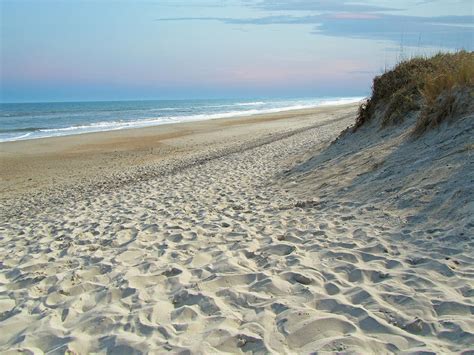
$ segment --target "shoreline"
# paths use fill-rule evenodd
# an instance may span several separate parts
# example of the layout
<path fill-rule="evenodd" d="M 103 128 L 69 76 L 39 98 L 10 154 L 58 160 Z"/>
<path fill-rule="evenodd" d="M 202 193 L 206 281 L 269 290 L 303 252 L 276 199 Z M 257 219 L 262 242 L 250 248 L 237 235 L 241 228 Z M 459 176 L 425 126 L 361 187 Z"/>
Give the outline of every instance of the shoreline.
<path fill-rule="evenodd" d="M 362 97 L 346 97 L 348 98 L 328 99 L 317 99 L 321 102 L 309 104 L 295 104 L 291 106 L 286 106 L 270 108 L 251 109 L 241 111 L 237 110 L 220 112 L 197 112 L 190 114 L 186 114 L 175 116 L 153 117 L 142 117 L 135 120 L 103 121 L 81 125 L 67 127 L 45 128 L 39 129 L 35 131 L 28 132 L 20 136 L 2 139 L 0 139 L 0 144 L 19 141 L 24 141 L 49 138 L 63 137 L 95 133 L 99 133 L 117 131 L 132 129 L 143 129 L 165 125 L 174 124 L 199 122 L 204 121 L 220 119 L 228 119 L 245 118 L 255 116 L 270 115 L 288 112 L 311 110 L 319 108 L 356 104 L 360 104 L 363 99 Z M 265 102 L 245 103 L 235 104 L 235 106 L 246 106 L 254 104 L 265 104 Z M 62 131 L 68 131 L 62 134 L 42 135 L 46 132 Z M 211 108 L 222 106 L 202 106 Z M 169 108 L 164 108 L 161 110 L 169 110 Z M 224 107 L 233 105 L 221 105 Z M 97 112 L 98 118 L 101 113 Z"/>
<path fill-rule="evenodd" d="M 346 104 L 305 109 L 283 111 L 276 113 L 175 123 L 141 128 L 134 128 L 110 131 L 86 133 L 75 135 L 6 142 L 0 143 L 0 163 L 4 168 L 0 173 L 0 188 L 4 199 L 21 194 L 37 191 L 60 184 L 73 184 L 80 183 L 85 179 L 120 173 L 125 170 L 158 163 L 164 159 L 172 158 L 184 153 L 188 154 L 196 153 L 209 146 L 221 148 L 225 145 L 239 144 L 239 140 L 245 141 L 265 134 L 279 132 L 309 125 L 316 115 L 325 120 L 327 116 L 354 109 L 359 104 Z"/>

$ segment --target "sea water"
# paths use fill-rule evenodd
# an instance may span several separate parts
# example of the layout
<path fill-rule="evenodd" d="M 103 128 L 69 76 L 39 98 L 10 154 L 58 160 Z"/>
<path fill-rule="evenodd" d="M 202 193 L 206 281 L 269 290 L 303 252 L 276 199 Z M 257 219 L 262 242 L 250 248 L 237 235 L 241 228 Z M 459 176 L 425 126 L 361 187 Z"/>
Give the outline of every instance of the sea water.
<path fill-rule="evenodd" d="M 224 118 L 277 112 L 294 109 L 301 109 L 329 105 L 337 105 L 361 101 L 362 97 L 324 97 L 326 98 L 234 100 L 168 100 L 140 101 L 94 102 L 28 103 L 0 103 L 0 142 L 42 138 L 132 128 L 152 126 L 172 123 Z"/>

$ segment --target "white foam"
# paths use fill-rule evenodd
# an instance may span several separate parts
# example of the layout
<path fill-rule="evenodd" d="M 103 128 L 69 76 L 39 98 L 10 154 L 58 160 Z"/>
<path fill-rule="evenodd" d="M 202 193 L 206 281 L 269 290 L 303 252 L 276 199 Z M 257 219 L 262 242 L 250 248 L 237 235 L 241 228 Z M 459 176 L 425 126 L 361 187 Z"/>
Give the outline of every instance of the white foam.
<path fill-rule="evenodd" d="M 34 132 L 29 132 L 27 133 L 17 137 L 15 137 L 4 139 L 0 139 L 0 142 L 12 141 L 23 140 L 32 135 L 33 133 Z"/>
<path fill-rule="evenodd" d="M 212 107 L 223 107 L 275 105 L 281 104 L 283 106 L 267 108 L 256 108 L 244 110 L 236 110 L 207 114 L 200 114 L 176 116 L 151 117 L 130 121 L 104 121 L 95 123 L 88 125 L 82 125 L 58 128 L 43 129 L 16 137 L 0 138 L 0 142 L 13 141 L 28 139 L 34 139 L 70 135 L 135 128 L 139 128 L 174 123 L 198 121 L 216 119 L 247 116 L 274 113 L 292 110 L 306 109 L 324 106 L 341 105 L 359 102 L 364 98 L 361 97 L 350 97 L 344 98 L 305 100 L 281 101 L 265 102 L 261 101 L 251 102 L 245 102 L 233 104 L 216 106 L 204 106 L 201 108 Z M 161 109 L 155 109 L 163 111 L 171 110 L 171 108 L 165 108 Z"/>

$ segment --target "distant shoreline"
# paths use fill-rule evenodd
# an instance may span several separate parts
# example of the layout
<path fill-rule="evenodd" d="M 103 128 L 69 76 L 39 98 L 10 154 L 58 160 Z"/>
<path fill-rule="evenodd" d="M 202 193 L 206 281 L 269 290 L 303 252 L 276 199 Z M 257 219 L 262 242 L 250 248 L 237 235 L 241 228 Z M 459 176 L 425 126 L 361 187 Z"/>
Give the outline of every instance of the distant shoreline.
<path fill-rule="evenodd" d="M 335 97 L 325 98 L 255 101 L 235 100 L 226 101 L 216 100 L 194 100 L 172 101 L 128 101 L 106 102 L 56 103 L 16 104 L 7 105 L 0 116 L 0 143 L 56 137 L 79 135 L 92 133 L 151 127 L 177 123 L 193 122 L 217 119 L 238 118 L 283 112 L 349 104 L 360 102 L 363 97 Z"/>

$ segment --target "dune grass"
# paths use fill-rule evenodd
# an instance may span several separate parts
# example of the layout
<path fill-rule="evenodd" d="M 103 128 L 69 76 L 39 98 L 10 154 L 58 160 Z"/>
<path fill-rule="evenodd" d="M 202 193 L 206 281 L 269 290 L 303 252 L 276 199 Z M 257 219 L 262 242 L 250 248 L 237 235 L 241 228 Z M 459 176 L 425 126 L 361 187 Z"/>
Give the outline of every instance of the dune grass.
<path fill-rule="evenodd" d="M 455 113 L 460 111 L 462 103 L 457 98 L 461 92 L 468 91 L 472 96 L 472 90 L 474 86 L 474 52 L 460 51 L 455 53 L 440 53 L 432 57 L 417 57 L 401 62 L 392 69 L 374 79 L 371 97 L 359 107 L 359 111 L 354 130 L 356 130 L 367 122 L 377 117 L 382 127 L 400 123 L 412 112 L 417 112 L 418 116 L 416 124 L 413 130 L 414 135 L 419 136 L 429 128 L 437 126 Z"/>

